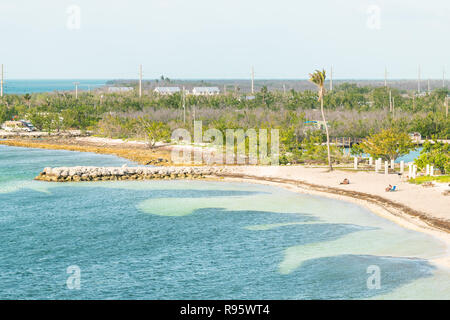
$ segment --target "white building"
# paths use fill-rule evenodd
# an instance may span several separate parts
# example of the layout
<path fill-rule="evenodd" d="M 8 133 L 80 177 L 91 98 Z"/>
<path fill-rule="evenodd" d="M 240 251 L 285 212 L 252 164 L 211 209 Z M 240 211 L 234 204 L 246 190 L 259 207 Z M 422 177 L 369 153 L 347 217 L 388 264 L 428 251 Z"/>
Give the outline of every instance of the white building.
<path fill-rule="evenodd" d="M 162 95 L 169 95 L 180 92 L 181 91 L 179 87 L 156 87 L 154 90 L 154 92 Z"/>
<path fill-rule="evenodd" d="M 221 92 L 220 91 L 218 87 L 194 87 L 192 91 L 192 94 L 195 95 L 217 95 Z"/>
<path fill-rule="evenodd" d="M 112 93 L 116 93 L 129 92 L 133 91 L 135 89 L 132 87 L 108 87 L 108 92 Z"/>

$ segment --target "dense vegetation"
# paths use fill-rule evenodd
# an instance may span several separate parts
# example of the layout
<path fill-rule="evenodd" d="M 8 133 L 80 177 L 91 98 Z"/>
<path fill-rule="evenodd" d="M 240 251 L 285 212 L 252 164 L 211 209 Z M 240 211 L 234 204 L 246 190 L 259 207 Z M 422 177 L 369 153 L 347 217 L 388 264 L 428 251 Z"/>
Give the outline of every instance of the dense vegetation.
<path fill-rule="evenodd" d="M 419 157 L 415 162 L 419 169 L 424 169 L 427 165 L 431 165 L 440 170 L 441 173 L 448 174 L 450 173 L 450 144 L 442 143 L 441 142 L 433 143 L 429 141 L 424 143 L 423 148 Z"/>
<path fill-rule="evenodd" d="M 149 134 L 154 135 L 148 140 L 165 139 L 175 127 L 193 130 L 193 120 L 202 120 L 204 128 L 216 128 L 220 130 L 239 128 L 279 128 L 283 150 L 290 156 L 298 159 L 301 155 L 293 156 L 311 139 L 310 134 L 315 128 L 304 122 L 308 120 L 321 120 L 320 105 L 317 92 L 309 90 L 303 91 L 269 91 L 265 86 L 253 96 L 240 95 L 234 92 L 208 97 L 187 95 L 185 100 L 186 112 L 186 121 L 184 122 L 183 98 L 181 94 L 162 96 L 147 91 L 140 99 L 135 92 L 121 93 L 87 92 L 79 93 L 77 100 L 72 93 L 46 93 L 18 95 L 7 95 L 0 99 L 0 122 L 14 118 L 31 120 L 38 129 L 49 131 L 56 131 L 72 129 L 90 130 L 99 135 L 118 138 L 149 138 Z M 446 89 L 437 89 L 428 94 L 417 96 L 412 92 L 403 91 L 381 87 L 362 87 L 345 83 L 324 94 L 324 105 L 331 141 L 337 137 L 363 138 L 387 128 L 391 128 L 405 133 L 418 132 L 424 137 L 450 138 L 450 121 L 445 112 L 444 99 L 450 92 Z M 320 142 L 325 141 L 324 135 L 319 132 L 313 138 Z M 393 108 L 389 107 L 389 90 L 394 101 Z M 163 133 L 155 136 L 155 128 Z"/>

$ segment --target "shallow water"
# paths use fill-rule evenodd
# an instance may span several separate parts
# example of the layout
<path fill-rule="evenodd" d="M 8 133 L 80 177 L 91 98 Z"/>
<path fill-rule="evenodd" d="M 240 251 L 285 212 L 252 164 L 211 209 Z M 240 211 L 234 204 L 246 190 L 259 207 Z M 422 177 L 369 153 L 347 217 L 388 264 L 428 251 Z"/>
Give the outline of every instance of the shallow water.
<path fill-rule="evenodd" d="M 433 265 L 428 260 L 444 253 L 444 245 L 428 235 L 404 229 L 354 204 L 318 197 L 298 194 L 282 189 L 259 185 L 216 182 L 186 181 L 131 181 L 57 184 L 31 180 L 45 167 L 67 165 L 97 165 L 120 166 L 129 161 L 110 156 L 74 152 L 16 148 L 0 146 L 0 299 L 278 299 L 429 298 L 450 298 L 450 273 Z M 80 290 L 70 290 L 66 282 L 72 274 L 66 272 L 70 265 L 80 269 Z M 380 270 L 380 288 L 370 290 L 367 285 L 371 265 Z"/>

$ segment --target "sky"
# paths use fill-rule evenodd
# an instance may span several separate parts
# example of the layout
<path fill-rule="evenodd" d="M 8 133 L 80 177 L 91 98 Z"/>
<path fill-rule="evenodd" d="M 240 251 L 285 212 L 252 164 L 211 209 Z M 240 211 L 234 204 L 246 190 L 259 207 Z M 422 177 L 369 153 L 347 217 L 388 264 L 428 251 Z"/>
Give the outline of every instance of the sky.
<path fill-rule="evenodd" d="M 332 65 L 334 79 L 383 79 L 386 67 L 390 79 L 416 78 L 421 65 L 422 78 L 441 79 L 444 67 L 450 73 L 450 18 L 450 2 L 446 0 L 326 0 L 319 1 L 287 0 L 110 0 L 0 0 L 0 63 L 5 64 L 5 79 L 97 79 L 138 78 L 139 64 L 143 64 L 144 79 L 155 79 L 163 75 L 175 79 L 248 79 L 253 65 L 256 79 L 305 79 L 314 69 L 324 68 L 329 71 Z"/>

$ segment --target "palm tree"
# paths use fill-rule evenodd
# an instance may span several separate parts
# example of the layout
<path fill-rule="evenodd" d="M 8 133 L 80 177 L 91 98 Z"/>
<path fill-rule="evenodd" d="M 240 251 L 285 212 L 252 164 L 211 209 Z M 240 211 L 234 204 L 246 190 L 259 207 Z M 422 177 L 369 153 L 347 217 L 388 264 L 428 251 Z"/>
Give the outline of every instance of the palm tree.
<path fill-rule="evenodd" d="M 325 90 L 324 85 L 326 77 L 326 73 L 325 70 L 319 71 L 321 70 L 316 70 L 313 74 L 309 74 L 310 78 L 310 81 L 315 84 L 318 88 L 318 99 L 321 103 L 321 112 L 323 121 L 325 126 L 327 141 L 328 162 L 330 171 L 332 171 L 333 170 L 331 160 L 329 137 L 329 135 L 328 126 L 325 118 L 324 109 L 324 99 Z"/>
<path fill-rule="evenodd" d="M 24 98 L 27 102 L 28 107 L 30 107 L 30 105 L 31 95 L 27 93 L 24 95 Z"/>

